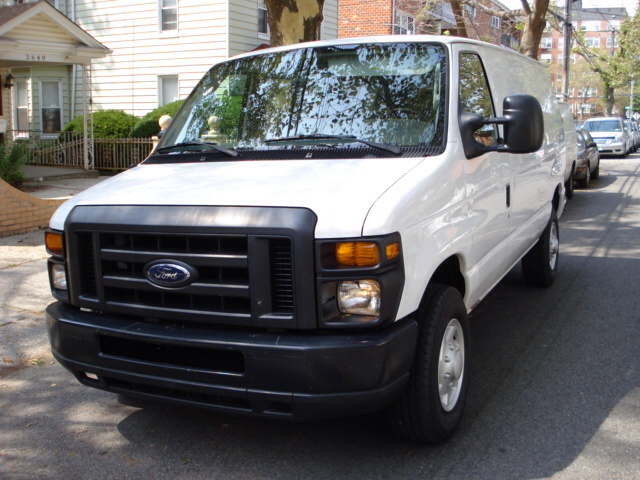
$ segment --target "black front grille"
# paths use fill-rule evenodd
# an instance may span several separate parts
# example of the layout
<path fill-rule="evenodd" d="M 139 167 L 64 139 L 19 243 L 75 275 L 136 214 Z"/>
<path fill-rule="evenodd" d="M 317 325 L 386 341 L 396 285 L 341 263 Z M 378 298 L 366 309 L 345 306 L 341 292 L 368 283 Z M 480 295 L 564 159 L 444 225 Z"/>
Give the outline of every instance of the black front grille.
<path fill-rule="evenodd" d="M 220 326 L 307 329 L 317 328 L 315 298 L 313 234 L 316 218 L 308 209 L 246 207 L 109 206 L 81 206 L 74 208 L 67 221 L 66 230 L 70 293 L 70 302 L 77 306 L 102 312 L 135 316 L 142 321 L 175 325 L 190 324 Z M 189 280 L 174 287 L 157 283 L 146 276 L 150 267 L 162 263 L 183 266 L 191 275 Z"/>
<path fill-rule="evenodd" d="M 78 232 L 77 237 L 80 278 L 80 297 L 86 300 L 96 300 L 105 305 L 105 311 L 136 313 L 153 318 L 177 319 L 192 314 L 194 320 L 228 323 L 230 317 L 236 325 L 249 325 L 252 314 L 250 289 L 249 240 L 247 236 L 195 235 L 97 232 Z M 270 313 L 277 315 L 293 315 L 293 261 L 290 238 L 276 238 L 267 240 L 266 258 L 262 259 L 269 267 L 268 275 L 272 299 Z M 159 287 L 147 280 L 144 274 L 146 264 L 160 260 L 177 261 L 190 265 L 197 273 L 197 280 L 186 287 L 176 289 Z"/>

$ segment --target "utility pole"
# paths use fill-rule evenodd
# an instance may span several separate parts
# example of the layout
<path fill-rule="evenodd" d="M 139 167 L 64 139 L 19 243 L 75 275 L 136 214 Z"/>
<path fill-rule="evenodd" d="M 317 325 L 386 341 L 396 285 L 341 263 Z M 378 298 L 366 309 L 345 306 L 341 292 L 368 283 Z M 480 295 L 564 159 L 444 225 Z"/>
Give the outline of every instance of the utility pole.
<path fill-rule="evenodd" d="M 616 31 L 614 26 L 613 23 L 610 23 L 611 31 L 611 47 L 610 56 L 614 58 L 615 48 L 615 35 Z M 615 20 L 615 15 L 612 15 L 610 19 L 611 21 Z"/>
<path fill-rule="evenodd" d="M 563 38 L 564 38 L 563 67 L 563 86 L 562 90 L 564 102 L 568 103 L 569 95 L 569 65 L 571 45 L 571 21 L 570 17 L 571 13 L 571 6 L 572 0 L 565 0 L 564 15 Z"/>
<path fill-rule="evenodd" d="M 629 120 L 633 120 L 634 97 L 634 80 L 631 80 L 631 90 L 630 99 L 629 116 Z"/>

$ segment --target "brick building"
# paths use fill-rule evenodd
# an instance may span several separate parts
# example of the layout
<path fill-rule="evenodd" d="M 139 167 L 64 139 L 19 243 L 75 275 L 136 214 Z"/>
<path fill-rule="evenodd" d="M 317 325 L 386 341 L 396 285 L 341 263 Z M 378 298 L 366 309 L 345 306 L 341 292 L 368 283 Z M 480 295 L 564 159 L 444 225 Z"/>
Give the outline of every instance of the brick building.
<path fill-rule="evenodd" d="M 427 12 L 423 12 L 424 1 L 416 0 L 339 0 L 338 31 L 338 38 L 355 37 L 373 35 L 432 34 L 442 34 L 457 35 L 456 21 L 451 6 L 447 1 L 434 6 Z M 518 34 L 512 22 L 503 21 L 499 16 L 490 15 L 480 8 L 465 5 L 462 10 L 468 37 L 516 49 L 518 45 Z M 483 4 L 493 10 L 503 12 L 510 10 L 497 0 L 479 0 Z"/>
<path fill-rule="evenodd" d="M 621 24 L 628 16 L 627 10 L 621 7 L 615 8 L 581 8 L 581 2 L 575 2 L 571 12 L 571 21 L 574 28 L 582 34 L 586 46 L 603 50 L 607 54 L 615 52 L 618 47 L 616 34 Z M 600 100 L 605 93 L 599 76 L 593 72 L 585 59 L 575 53 L 570 55 L 569 93 L 567 101 L 576 120 L 580 123 L 590 117 L 604 115 L 604 108 Z M 548 26 L 541 40 L 538 60 L 548 65 L 549 75 L 558 95 L 562 94 L 564 42 L 562 33 Z M 622 115 L 625 106 L 621 103 L 614 106 L 614 115 Z"/>

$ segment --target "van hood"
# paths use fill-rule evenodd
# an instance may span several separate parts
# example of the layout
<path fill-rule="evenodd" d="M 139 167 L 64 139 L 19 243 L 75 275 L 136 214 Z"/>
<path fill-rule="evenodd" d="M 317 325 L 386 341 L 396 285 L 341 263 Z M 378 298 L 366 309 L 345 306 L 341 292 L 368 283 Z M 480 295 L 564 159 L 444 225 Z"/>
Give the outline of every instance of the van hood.
<path fill-rule="evenodd" d="M 388 158 L 382 159 L 267 161 L 141 165 L 100 183 L 65 202 L 55 213 L 50 222 L 50 228 L 62 230 L 67 216 L 76 205 L 101 205 L 252 206 L 297 207 L 308 208 L 317 215 L 316 238 L 360 236 L 367 213 L 378 198 L 393 184 L 423 160 L 423 158 Z"/>

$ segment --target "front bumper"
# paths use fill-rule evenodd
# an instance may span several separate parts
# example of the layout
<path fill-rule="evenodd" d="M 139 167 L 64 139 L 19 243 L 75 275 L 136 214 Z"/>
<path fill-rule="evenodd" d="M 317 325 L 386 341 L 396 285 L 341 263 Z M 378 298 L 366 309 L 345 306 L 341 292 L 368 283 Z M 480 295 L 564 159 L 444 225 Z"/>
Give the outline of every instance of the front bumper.
<path fill-rule="evenodd" d="M 598 143 L 598 149 L 599 153 L 606 155 L 608 154 L 613 155 L 624 155 L 626 152 L 626 144 L 622 143 L 616 143 L 608 145 Z"/>
<path fill-rule="evenodd" d="M 295 419 L 307 419 L 360 414 L 375 411 L 392 402 L 404 389 L 413 360 L 418 330 L 415 320 L 407 319 L 386 329 L 367 332 L 313 333 L 284 332 L 274 333 L 260 331 L 178 326 L 167 323 L 143 323 L 139 317 L 116 316 L 87 312 L 58 302 L 48 306 L 45 314 L 53 353 L 56 359 L 85 385 L 121 394 L 206 407 L 221 411 Z"/>

